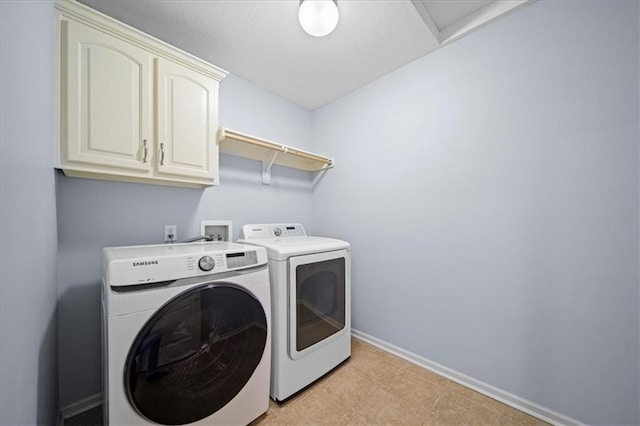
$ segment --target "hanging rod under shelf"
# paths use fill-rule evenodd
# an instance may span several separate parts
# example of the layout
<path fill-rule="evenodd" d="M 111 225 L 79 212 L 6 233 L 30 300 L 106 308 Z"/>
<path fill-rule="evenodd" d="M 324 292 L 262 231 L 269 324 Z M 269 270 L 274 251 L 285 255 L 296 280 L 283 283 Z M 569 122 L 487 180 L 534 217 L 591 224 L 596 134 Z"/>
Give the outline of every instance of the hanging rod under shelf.
<path fill-rule="evenodd" d="M 268 171 L 270 171 L 270 167 L 274 164 L 310 171 L 319 171 L 334 167 L 334 160 L 324 156 L 263 139 L 222 127 L 220 127 L 218 134 L 219 143 L 221 152 L 253 159 L 261 161 L 269 164 Z"/>

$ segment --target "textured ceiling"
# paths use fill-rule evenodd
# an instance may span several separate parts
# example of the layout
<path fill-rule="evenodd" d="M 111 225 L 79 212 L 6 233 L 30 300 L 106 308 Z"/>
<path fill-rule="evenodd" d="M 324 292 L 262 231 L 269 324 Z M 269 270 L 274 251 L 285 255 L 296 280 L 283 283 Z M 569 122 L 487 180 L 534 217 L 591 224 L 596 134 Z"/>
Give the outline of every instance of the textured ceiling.
<path fill-rule="evenodd" d="M 493 0 L 424 0 L 422 2 L 428 10 L 431 16 L 436 23 L 439 30 L 443 30 L 460 19 L 461 18 L 479 10 L 493 2 Z"/>
<path fill-rule="evenodd" d="M 491 4 L 491 0 L 338 0 L 340 20 L 335 31 L 326 37 L 318 38 L 307 35 L 300 27 L 297 20 L 299 0 L 199 0 L 80 0 L 85 4 L 261 86 L 306 108 L 314 109 L 438 48 L 443 41 L 439 33 Z M 505 1 L 518 6 L 527 0 Z"/>

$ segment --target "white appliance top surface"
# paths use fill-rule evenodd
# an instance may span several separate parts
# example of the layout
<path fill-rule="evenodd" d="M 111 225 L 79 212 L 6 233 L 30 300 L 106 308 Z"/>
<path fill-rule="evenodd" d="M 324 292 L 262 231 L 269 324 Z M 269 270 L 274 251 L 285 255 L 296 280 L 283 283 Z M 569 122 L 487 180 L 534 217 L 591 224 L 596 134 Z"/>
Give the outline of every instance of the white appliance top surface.
<path fill-rule="evenodd" d="M 240 243 L 253 244 L 266 248 L 269 259 L 278 260 L 284 260 L 293 256 L 324 252 L 344 249 L 349 250 L 351 245 L 346 241 L 330 238 L 314 236 L 307 236 L 301 224 L 262 224 L 260 225 L 252 224 L 243 226 L 243 239 L 239 240 Z M 282 230 L 277 237 L 276 230 Z"/>
<path fill-rule="evenodd" d="M 197 242 L 193 243 L 182 243 L 149 245 L 114 247 L 103 248 L 105 258 L 109 260 L 135 260 L 139 258 L 160 257 L 187 256 L 194 255 L 205 255 L 213 253 L 228 252 L 240 252 L 254 249 L 253 247 L 237 243 L 219 242 Z"/>

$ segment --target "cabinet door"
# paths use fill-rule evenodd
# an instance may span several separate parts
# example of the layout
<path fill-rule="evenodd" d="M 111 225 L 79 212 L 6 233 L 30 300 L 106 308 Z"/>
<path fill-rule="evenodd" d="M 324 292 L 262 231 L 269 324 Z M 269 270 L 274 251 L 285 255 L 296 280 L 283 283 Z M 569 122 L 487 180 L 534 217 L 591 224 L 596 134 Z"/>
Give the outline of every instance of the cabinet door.
<path fill-rule="evenodd" d="M 158 58 L 157 63 L 157 134 L 158 152 L 157 161 L 159 174 L 201 178 L 213 183 L 218 183 L 218 148 L 215 135 L 218 125 L 217 98 L 218 82 L 183 66 Z"/>
<path fill-rule="evenodd" d="M 149 172 L 152 135 L 152 92 L 151 88 L 152 68 L 152 55 L 126 42 L 76 22 L 68 21 L 66 25 L 66 60 L 61 65 L 66 68 L 66 78 L 62 83 L 62 94 L 66 93 L 66 121 L 63 117 L 62 161 L 127 169 L 131 171 Z"/>

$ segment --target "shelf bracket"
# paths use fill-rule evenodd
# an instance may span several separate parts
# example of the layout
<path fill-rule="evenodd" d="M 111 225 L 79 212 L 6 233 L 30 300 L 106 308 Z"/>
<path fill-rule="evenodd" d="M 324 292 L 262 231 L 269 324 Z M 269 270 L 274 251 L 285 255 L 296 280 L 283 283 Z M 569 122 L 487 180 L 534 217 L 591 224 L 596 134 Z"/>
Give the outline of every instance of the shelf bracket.
<path fill-rule="evenodd" d="M 330 160 L 325 167 L 317 171 L 316 175 L 312 183 L 312 188 L 316 189 L 315 188 L 318 184 L 327 171 L 335 166 L 334 160 Z"/>
<path fill-rule="evenodd" d="M 271 183 L 271 169 L 280 151 L 276 151 L 269 162 L 263 161 L 262 166 L 262 183 L 266 185 L 270 185 Z M 286 153 L 286 148 L 285 151 Z"/>

